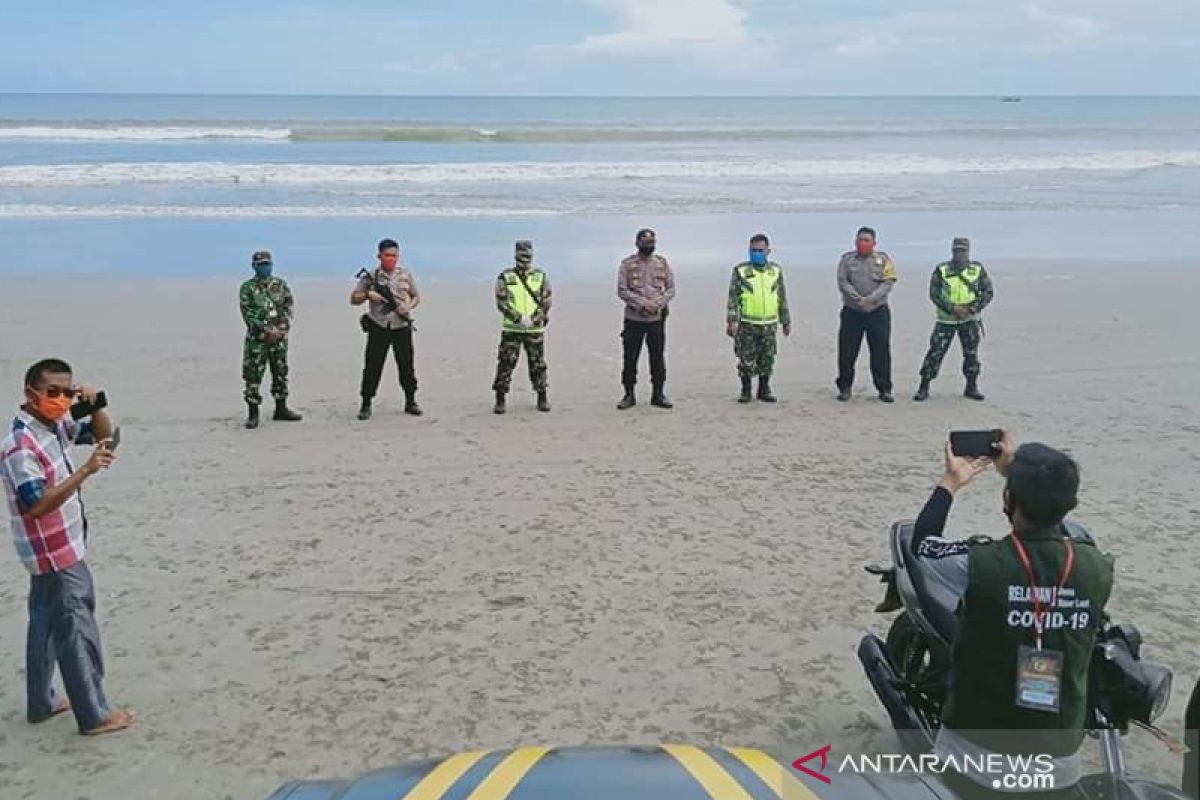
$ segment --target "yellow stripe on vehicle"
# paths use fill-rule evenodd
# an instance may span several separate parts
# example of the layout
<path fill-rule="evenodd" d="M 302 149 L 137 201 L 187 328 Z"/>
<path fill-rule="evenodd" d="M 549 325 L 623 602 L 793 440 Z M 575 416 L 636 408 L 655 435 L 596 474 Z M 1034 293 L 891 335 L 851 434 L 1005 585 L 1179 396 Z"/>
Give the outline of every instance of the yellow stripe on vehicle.
<path fill-rule="evenodd" d="M 505 800 L 524 777 L 551 748 L 545 747 L 524 747 L 516 750 L 499 763 L 469 796 L 467 800 Z"/>
<path fill-rule="evenodd" d="M 439 800 L 454 784 L 464 774 L 490 751 L 480 750 L 461 753 L 445 759 L 432 770 L 400 800 Z"/>
<path fill-rule="evenodd" d="M 789 772 L 773 757 L 759 750 L 744 748 L 726 748 L 727 751 L 752 771 L 782 800 L 820 800 L 819 796 L 794 775 Z"/>
<path fill-rule="evenodd" d="M 711 800 L 754 800 L 749 793 L 715 760 L 699 748 L 688 745 L 662 745 L 663 749 L 669 753 L 686 769 L 708 794 Z"/>

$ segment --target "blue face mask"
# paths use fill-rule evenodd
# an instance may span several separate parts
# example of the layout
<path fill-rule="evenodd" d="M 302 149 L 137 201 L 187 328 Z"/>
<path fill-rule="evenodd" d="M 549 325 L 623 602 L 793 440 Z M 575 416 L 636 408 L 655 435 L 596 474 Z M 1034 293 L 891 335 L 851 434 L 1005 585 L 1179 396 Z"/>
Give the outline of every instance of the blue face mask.
<path fill-rule="evenodd" d="M 253 265 L 253 269 L 256 275 L 260 279 L 265 279 L 271 277 L 273 268 L 272 263 L 263 263 L 259 264 Z"/>
<path fill-rule="evenodd" d="M 749 252 L 749 259 L 750 263 L 756 266 L 761 266 L 767 264 L 767 254 L 764 250 L 751 249 Z"/>

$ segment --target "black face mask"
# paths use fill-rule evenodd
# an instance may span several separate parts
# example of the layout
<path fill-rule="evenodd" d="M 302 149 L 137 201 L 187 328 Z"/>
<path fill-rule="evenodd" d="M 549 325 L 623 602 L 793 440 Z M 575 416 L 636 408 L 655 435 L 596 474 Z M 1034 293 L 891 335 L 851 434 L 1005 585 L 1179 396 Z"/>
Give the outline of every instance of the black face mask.
<path fill-rule="evenodd" d="M 638 245 L 638 252 L 643 257 L 647 257 L 651 255 L 655 252 L 656 246 L 654 243 L 644 243 Z"/>

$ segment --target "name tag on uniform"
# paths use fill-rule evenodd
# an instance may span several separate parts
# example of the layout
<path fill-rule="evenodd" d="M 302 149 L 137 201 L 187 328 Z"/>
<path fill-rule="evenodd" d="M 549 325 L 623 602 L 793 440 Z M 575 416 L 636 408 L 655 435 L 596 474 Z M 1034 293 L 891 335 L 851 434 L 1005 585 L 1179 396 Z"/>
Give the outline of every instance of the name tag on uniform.
<path fill-rule="evenodd" d="M 1063 654 L 1057 651 L 1021 646 L 1018 650 L 1016 692 L 1016 705 L 1024 709 L 1057 713 L 1060 709 L 1063 666 Z"/>

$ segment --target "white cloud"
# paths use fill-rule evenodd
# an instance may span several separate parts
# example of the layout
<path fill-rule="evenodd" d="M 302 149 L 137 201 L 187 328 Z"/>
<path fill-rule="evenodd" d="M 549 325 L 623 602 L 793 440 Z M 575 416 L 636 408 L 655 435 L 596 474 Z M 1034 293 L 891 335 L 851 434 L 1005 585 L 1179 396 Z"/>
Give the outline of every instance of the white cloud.
<path fill-rule="evenodd" d="M 837 45 L 833 51 L 835 55 L 843 57 L 865 57 L 882 55 L 893 52 L 901 48 L 903 44 L 903 39 L 895 33 L 870 33 L 848 39 Z"/>
<path fill-rule="evenodd" d="M 1095 42 L 1103 33 L 1106 27 L 1099 21 L 1089 17 L 1064 14 L 1056 14 L 1047 11 L 1037 4 L 1031 3 L 1022 6 L 1022 11 L 1028 21 L 1036 26 L 1034 49 L 1046 51 L 1064 50 Z"/>
<path fill-rule="evenodd" d="M 410 63 L 396 62 L 383 65 L 384 71 L 392 73 L 425 75 L 461 72 L 466 68 L 455 54 L 444 54 L 433 58 Z"/>
<path fill-rule="evenodd" d="M 752 40 L 746 25 L 748 12 L 733 0 L 591 0 L 615 12 L 619 20 L 619 29 L 610 33 L 589 35 L 571 48 L 576 51 L 587 53 L 644 55 L 677 54 L 681 52 L 706 53 L 722 48 L 747 46 Z"/>

